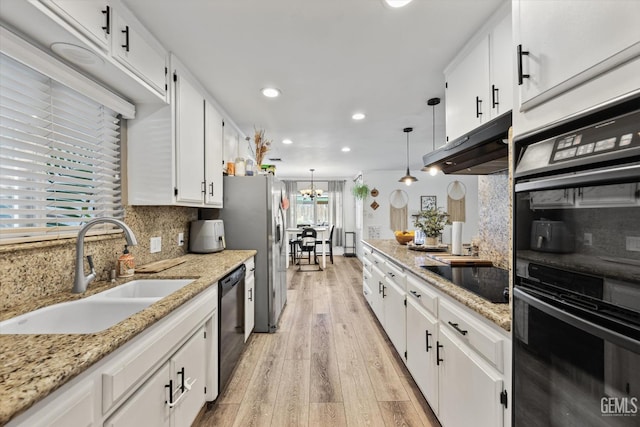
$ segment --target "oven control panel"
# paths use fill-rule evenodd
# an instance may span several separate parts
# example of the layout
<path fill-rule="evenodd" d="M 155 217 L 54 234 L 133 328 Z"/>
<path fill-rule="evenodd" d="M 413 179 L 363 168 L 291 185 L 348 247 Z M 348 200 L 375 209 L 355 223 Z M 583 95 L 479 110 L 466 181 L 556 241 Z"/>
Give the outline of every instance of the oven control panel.
<path fill-rule="evenodd" d="M 640 155 L 640 111 L 637 110 L 587 127 L 581 128 L 533 143 L 524 147 L 515 172 L 516 177 L 530 174 L 562 169 L 568 167 L 592 165 L 596 163 L 616 159 L 629 158 Z"/>
<path fill-rule="evenodd" d="M 550 163 L 563 162 L 616 151 L 620 151 L 634 148 L 640 146 L 640 113 L 635 113 L 603 123 L 587 129 L 580 133 L 574 133 L 556 138 L 551 156 Z"/>

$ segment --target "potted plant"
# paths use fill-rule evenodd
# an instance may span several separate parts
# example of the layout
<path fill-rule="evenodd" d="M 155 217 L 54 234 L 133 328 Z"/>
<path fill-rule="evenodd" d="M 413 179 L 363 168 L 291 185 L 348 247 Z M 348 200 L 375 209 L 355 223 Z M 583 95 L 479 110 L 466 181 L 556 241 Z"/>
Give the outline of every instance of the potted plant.
<path fill-rule="evenodd" d="M 370 190 L 369 189 L 368 185 L 364 184 L 355 184 L 353 188 L 352 189 L 352 193 L 356 199 L 359 199 L 364 200 L 368 195 Z"/>
<path fill-rule="evenodd" d="M 425 234 L 426 239 L 425 244 L 429 246 L 435 246 L 437 243 L 437 239 L 446 225 L 450 223 L 449 218 L 449 214 L 438 208 L 434 208 L 428 210 L 420 211 L 414 221 L 414 226 Z"/>

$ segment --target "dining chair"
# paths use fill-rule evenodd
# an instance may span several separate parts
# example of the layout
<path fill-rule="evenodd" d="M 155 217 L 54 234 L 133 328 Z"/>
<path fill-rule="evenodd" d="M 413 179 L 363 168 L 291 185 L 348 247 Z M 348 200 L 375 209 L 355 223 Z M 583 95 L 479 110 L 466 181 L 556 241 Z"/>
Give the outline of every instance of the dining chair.
<path fill-rule="evenodd" d="M 301 260 L 304 258 L 304 253 L 306 252 L 308 256 L 308 260 L 309 266 L 311 263 L 311 253 L 313 253 L 314 263 L 320 266 L 318 262 L 316 250 L 317 234 L 316 230 L 312 228 L 306 228 L 302 230 L 298 243 L 300 251 L 300 255 L 298 263 L 300 271 L 302 264 Z"/>
<path fill-rule="evenodd" d="M 330 260 L 332 264 L 334 263 L 333 258 L 333 250 L 332 246 L 333 236 L 335 225 L 332 225 L 331 228 L 329 238 L 326 240 L 316 240 L 316 245 L 322 244 L 328 244 L 329 246 L 329 252 Z M 323 246 L 323 252 L 324 250 L 324 245 Z"/>

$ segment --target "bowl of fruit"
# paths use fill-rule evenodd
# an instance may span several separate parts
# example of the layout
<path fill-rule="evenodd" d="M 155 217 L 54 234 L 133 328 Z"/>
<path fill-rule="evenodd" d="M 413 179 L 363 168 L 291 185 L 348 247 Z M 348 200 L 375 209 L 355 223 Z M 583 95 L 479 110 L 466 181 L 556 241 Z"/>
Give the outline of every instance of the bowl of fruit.
<path fill-rule="evenodd" d="M 398 243 L 402 245 L 406 245 L 407 243 L 412 241 L 414 238 L 414 232 L 412 231 L 395 231 L 395 237 Z"/>

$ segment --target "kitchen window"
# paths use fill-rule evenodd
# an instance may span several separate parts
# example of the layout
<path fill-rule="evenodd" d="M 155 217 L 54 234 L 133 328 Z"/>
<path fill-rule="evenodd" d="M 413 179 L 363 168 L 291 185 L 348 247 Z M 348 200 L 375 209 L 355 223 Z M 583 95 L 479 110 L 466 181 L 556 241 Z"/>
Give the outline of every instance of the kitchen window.
<path fill-rule="evenodd" d="M 81 223 L 97 217 L 123 217 L 121 193 L 120 117 L 117 112 L 44 74 L 4 54 L 0 55 L 0 244 L 45 240 L 75 236 Z"/>

